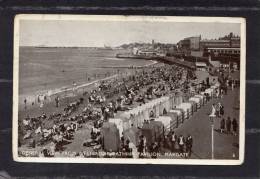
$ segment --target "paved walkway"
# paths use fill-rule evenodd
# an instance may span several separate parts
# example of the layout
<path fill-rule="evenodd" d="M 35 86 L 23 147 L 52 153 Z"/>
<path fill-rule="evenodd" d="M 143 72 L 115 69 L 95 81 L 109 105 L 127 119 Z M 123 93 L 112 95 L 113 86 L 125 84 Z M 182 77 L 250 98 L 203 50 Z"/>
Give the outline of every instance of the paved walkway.
<path fill-rule="evenodd" d="M 211 111 L 211 105 L 217 102 L 221 102 L 225 109 L 225 113 L 224 118 L 226 119 L 229 115 L 233 120 L 234 116 L 239 122 L 239 111 L 234 109 L 234 106 L 237 106 L 238 101 L 239 97 L 239 89 L 232 90 L 234 91 L 229 90 L 227 95 L 222 99 L 213 99 L 208 103 L 196 112 L 195 112 L 193 116 L 184 122 L 180 127 L 175 130 L 178 135 L 183 134 L 181 135 L 187 136 L 188 134 L 192 135 L 194 141 L 193 144 L 193 153 L 191 158 L 197 159 L 201 158 L 205 159 L 211 159 L 211 123 L 209 119 L 209 115 Z M 239 140 L 238 136 L 234 136 L 230 134 L 219 133 L 218 130 L 220 126 L 220 122 L 221 118 L 216 118 L 214 121 L 214 154 L 215 159 L 238 159 L 238 149 L 237 145 Z"/>

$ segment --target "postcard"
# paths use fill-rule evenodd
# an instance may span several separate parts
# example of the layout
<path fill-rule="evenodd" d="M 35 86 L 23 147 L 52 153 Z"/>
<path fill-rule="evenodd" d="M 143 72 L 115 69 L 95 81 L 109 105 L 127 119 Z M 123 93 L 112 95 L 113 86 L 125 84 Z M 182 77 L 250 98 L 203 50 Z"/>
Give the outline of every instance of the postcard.
<path fill-rule="evenodd" d="M 243 163 L 245 146 L 245 117 L 246 23 L 244 18 L 230 17 L 133 16 L 95 15 L 82 15 L 20 14 L 15 17 L 14 32 L 13 106 L 13 157 L 15 161 L 24 162 L 87 163 L 154 164 L 230 165 L 239 165 Z"/>

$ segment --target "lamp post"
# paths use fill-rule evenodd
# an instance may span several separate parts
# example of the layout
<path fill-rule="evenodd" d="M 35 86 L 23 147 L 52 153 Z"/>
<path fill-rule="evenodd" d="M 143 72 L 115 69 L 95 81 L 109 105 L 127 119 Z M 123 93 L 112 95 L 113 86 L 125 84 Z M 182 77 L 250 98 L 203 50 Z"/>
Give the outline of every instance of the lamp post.
<path fill-rule="evenodd" d="M 214 159 L 214 116 L 210 116 L 211 126 L 211 159 Z"/>

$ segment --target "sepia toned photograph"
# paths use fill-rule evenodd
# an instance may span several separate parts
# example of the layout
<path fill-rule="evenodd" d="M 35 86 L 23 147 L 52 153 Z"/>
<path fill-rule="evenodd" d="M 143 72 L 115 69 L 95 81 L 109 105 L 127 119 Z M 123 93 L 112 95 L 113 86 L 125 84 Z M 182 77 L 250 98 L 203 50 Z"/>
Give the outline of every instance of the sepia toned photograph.
<path fill-rule="evenodd" d="M 246 51 L 245 18 L 211 17 L 135 16 L 51 15 L 16 15 L 14 31 L 13 118 L 13 156 L 15 161 L 24 162 L 99 163 L 152 164 L 232 165 L 239 165 L 243 163 L 244 157 L 245 119 L 245 87 Z"/>

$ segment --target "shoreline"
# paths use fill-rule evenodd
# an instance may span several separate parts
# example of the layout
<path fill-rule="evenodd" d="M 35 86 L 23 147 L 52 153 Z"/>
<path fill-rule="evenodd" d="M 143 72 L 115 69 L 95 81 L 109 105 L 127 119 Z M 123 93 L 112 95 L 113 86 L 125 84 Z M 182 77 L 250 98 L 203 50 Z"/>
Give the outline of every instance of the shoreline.
<path fill-rule="evenodd" d="M 133 73 L 131 72 L 121 72 L 121 74 L 113 74 L 110 76 L 104 78 L 96 79 L 96 80 L 85 83 L 82 83 L 75 86 L 71 85 L 64 86 L 56 88 L 44 90 L 42 91 L 36 91 L 32 93 L 34 94 L 19 94 L 19 101 L 18 103 L 20 107 L 19 108 L 23 106 L 24 104 L 24 100 L 26 99 L 28 108 L 32 103 L 38 103 L 36 102 L 38 98 L 39 97 L 43 98 L 40 100 L 48 103 L 51 101 L 50 99 L 54 96 L 57 95 L 64 93 L 66 93 L 64 97 L 61 98 L 63 98 L 75 96 L 75 94 L 71 94 L 71 93 L 75 93 L 75 91 L 86 88 L 90 87 L 90 86 L 100 82 L 103 81 L 113 79 L 117 77 L 121 76 L 121 77 L 126 75 L 127 76 Z M 138 69 L 146 68 L 150 66 L 158 64 L 160 62 L 153 60 L 149 60 L 151 63 L 141 66 L 130 66 L 126 68 L 131 69 L 139 68 Z M 120 67 L 107 67 L 110 68 L 125 68 L 127 67 L 122 67 L 118 66 Z M 44 100 L 43 101 L 44 96 L 50 100 Z M 104 67 L 99 67 L 102 68 Z"/>

